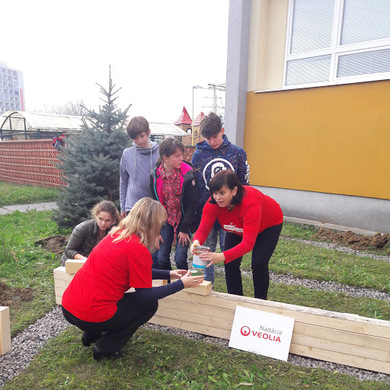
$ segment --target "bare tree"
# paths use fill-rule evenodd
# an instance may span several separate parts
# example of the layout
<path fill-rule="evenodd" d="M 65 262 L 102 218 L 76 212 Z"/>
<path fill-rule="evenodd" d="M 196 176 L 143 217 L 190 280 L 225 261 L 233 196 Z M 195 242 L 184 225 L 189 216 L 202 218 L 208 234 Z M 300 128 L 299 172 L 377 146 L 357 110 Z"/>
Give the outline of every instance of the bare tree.
<path fill-rule="evenodd" d="M 48 113 L 63 115 L 80 116 L 84 116 L 88 109 L 86 105 L 82 99 L 80 100 L 68 101 L 62 105 L 54 105 L 50 107 L 46 107 L 46 106 L 42 109 L 36 109 L 35 112 Z"/>

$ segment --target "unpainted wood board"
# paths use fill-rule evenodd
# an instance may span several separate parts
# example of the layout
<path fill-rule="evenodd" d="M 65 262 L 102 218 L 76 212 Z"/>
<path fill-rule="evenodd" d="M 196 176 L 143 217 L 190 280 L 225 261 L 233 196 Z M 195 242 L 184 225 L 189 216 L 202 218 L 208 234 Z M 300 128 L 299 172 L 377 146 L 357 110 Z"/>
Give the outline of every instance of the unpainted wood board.
<path fill-rule="evenodd" d="M 224 330 L 219 328 L 213 327 L 203 324 L 195 324 L 195 323 L 182 320 L 178 320 L 159 315 L 158 312 L 148 321 L 151 323 L 167 326 L 174 327 L 180 329 L 194 332 L 202 334 L 209 336 L 221 338 L 225 339 L 229 339 L 231 331 L 229 328 Z"/>
<path fill-rule="evenodd" d="M 176 328 L 181 329 L 181 327 L 182 321 L 170 318 L 164 317 L 165 316 L 160 316 L 156 313 L 149 321 L 151 323 L 166 326 L 172 327 Z"/>
<path fill-rule="evenodd" d="M 222 308 L 184 301 L 177 300 L 173 299 L 163 299 L 159 301 L 159 307 L 164 308 L 169 308 L 173 310 L 179 310 L 187 313 L 195 313 L 217 318 L 232 322 L 234 317 L 234 311 Z"/>
<path fill-rule="evenodd" d="M 350 354 L 369 357 L 375 359 L 386 361 L 390 358 L 390 349 L 383 349 L 379 342 L 382 339 L 371 336 L 355 334 L 353 339 L 351 332 L 345 331 L 336 331 L 332 329 L 327 332 L 327 328 L 323 328 L 311 325 L 294 327 L 293 338 L 297 343 L 312 347 L 316 347 L 333 352 L 341 352 L 346 351 Z M 202 311 L 202 305 L 196 304 L 189 305 L 186 303 L 179 304 L 178 301 L 174 302 L 167 300 L 161 303 L 157 314 L 161 317 L 176 319 L 192 324 L 192 330 L 202 327 L 213 330 L 212 334 L 221 337 L 220 331 L 230 331 L 233 321 L 233 316 L 228 320 L 225 315 L 217 318 L 222 321 L 216 321 L 216 316 L 210 316 L 208 310 Z M 336 339 L 332 339 L 332 335 L 338 332 L 340 337 Z M 220 310 L 223 314 L 223 309 L 213 309 Z M 351 339 L 355 343 L 351 344 Z M 303 334 L 298 333 L 301 330 Z M 308 331 L 311 327 L 312 331 Z"/>
<path fill-rule="evenodd" d="M 164 308 L 160 306 L 157 312 L 158 315 L 163 317 L 175 319 L 182 321 L 190 322 L 196 324 L 208 324 L 208 326 L 217 328 L 222 329 L 231 328 L 231 321 L 230 323 L 223 319 L 217 318 L 210 316 L 186 311 L 186 312 L 176 309 Z"/>
<path fill-rule="evenodd" d="M 84 264 L 85 264 L 86 260 L 76 259 L 67 259 L 65 262 L 65 269 L 66 273 L 71 274 L 75 274 L 77 273 L 79 269 L 81 269 Z"/>
<path fill-rule="evenodd" d="M 366 335 L 363 338 L 361 333 L 356 333 L 340 329 L 334 329 L 316 325 L 311 325 L 295 322 L 294 329 L 294 333 L 305 336 L 311 336 L 331 341 L 354 345 L 360 345 L 364 347 L 386 351 L 390 351 L 390 339 L 376 336 Z"/>
<path fill-rule="evenodd" d="M 343 329 L 352 332 L 382 337 L 390 340 L 390 322 L 386 321 L 363 317 L 354 314 L 333 312 L 319 309 L 315 309 L 282 303 L 237 296 L 214 292 L 206 297 L 191 295 L 187 296 L 180 292 L 171 297 L 174 299 L 186 300 L 195 303 L 233 310 L 235 310 L 236 305 L 294 318 L 296 322 L 300 322 L 304 324 L 312 324 L 325 327 L 332 329 Z"/>
<path fill-rule="evenodd" d="M 295 344 L 303 345 L 304 346 L 317 348 L 326 351 L 343 353 L 347 355 L 360 357 L 364 357 L 372 360 L 376 360 L 384 362 L 390 362 L 390 351 L 378 350 L 378 349 L 356 345 L 349 344 L 344 342 L 335 341 L 331 341 L 323 338 L 300 335 L 294 332 L 292 340 Z"/>
<path fill-rule="evenodd" d="M 364 357 L 360 357 L 352 356 L 342 353 L 335 352 L 331 353 L 328 351 L 317 348 L 305 346 L 300 344 L 291 343 L 290 352 L 297 355 L 304 356 L 320 360 L 328 361 L 336 363 L 373 371 L 385 373 L 390 375 L 390 363 L 382 362 L 375 360 L 368 359 Z"/>
<path fill-rule="evenodd" d="M 0 306 L 0 355 L 2 355 L 6 353 L 11 350 L 11 341 L 10 320 L 10 316 L 9 307 L 7 306 Z"/>
<path fill-rule="evenodd" d="M 65 267 L 61 266 L 53 270 L 53 273 L 54 279 L 61 280 L 69 281 L 69 282 L 73 279 L 74 275 L 70 274 L 69 274 L 65 271 Z"/>

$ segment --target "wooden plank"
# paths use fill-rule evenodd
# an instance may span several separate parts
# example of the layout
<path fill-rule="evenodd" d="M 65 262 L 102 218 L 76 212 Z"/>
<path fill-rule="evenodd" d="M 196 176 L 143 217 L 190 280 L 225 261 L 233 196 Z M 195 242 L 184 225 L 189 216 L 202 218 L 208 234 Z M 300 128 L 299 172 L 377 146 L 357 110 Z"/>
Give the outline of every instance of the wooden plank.
<path fill-rule="evenodd" d="M 290 352 L 297 355 L 304 356 L 320 360 L 329 361 L 335 363 L 346 365 L 383 373 L 390 374 L 390 363 L 374 360 L 368 359 L 363 356 L 351 356 L 344 353 L 340 353 L 334 352 L 330 354 L 329 351 L 325 351 L 317 348 L 304 346 L 291 343 Z"/>
<path fill-rule="evenodd" d="M 11 350 L 11 339 L 10 322 L 10 318 L 9 307 L 5 306 L 0 306 L 0 355 L 2 355 L 6 353 Z"/>
<path fill-rule="evenodd" d="M 194 332 L 206 335 L 226 339 L 230 338 L 231 329 L 223 330 L 218 328 L 214 328 L 204 324 L 195 324 L 191 322 L 169 318 L 164 316 L 160 316 L 157 311 L 155 316 L 148 322 L 156 324 L 173 327 L 180 329 Z"/>
<path fill-rule="evenodd" d="M 321 326 L 325 326 L 329 328 L 339 329 L 341 328 L 353 332 L 381 337 L 386 339 L 390 339 L 390 322 L 381 320 L 363 317 L 352 314 L 327 311 L 328 310 L 316 309 L 283 303 L 238 296 L 215 292 L 213 291 L 207 298 L 200 296 L 192 295 L 188 298 L 191 302 L 195 302 L 217 307 L 235 310 L 236 305 L 295 318 L 295 321 Z M 174 295 L 175 299 L 187 299 L 182 295 L 183 291 Z"/>
<path fill-rule="evenodd" d="M 182 321 L 174 319 L 163 317 L 161 317 L 157 315 L 156 315 L 148 322 L 155 324 L 177 328 L 181 328 Z"/>
<path fill-rule="evenodd" d="M 292 339 L 293 343 L 313 348 L 317 348 L 326 351 L 341 353 L 348 355 L 355 356 L 364 356 L 370 360 L 374 360 L 386 362 L 390 362 L 390 351 L 379 350 L 375 348 L 365 347 L 361 345 L 353 345 L 346 342 L 336 342 L 318 337 L 313 337 L 302 335 L 297 334 L 294 332 Z"/>
<path fill-rule="evenodd" d="M 228 310 L 223 308 L 213 307 L 206 305 L 182 301 L 174 299 L 167 299 L 165 298 L 159 301 L 159 307 L 163 308 L 174 309 L 172 310 L 179 309 L 184 312 L 196 313 L 206 315 L 210 317 L 221 318 L 226 322 L 227 321 L 233 322 L 234 312 L 233 310 Z M 171 297 L 174 298 L 174 296 Z"/>
<path fill-rule="evenodd" d="M 344 329 L 333 329 L 322 326 L 304 324 L 297 321 L 294 326 L 294 333 L 307 336 L 317 337 L 326 340 L 354 345 L 362 345 L 360 346 L 386 351 L 390 351 L 390 339 L 376 336 L 367 335 L 362 338 L 361 334 L 343 330 Z"/>
<path fill-rule="evenodd" d="M 231 329 L 231 323 L 230 326 L 226 320 L 214 317 L 211 317 L 207 315 L 195 313 L 188 311 L 184 311 L 177 309 L 179 308 L 174 309 L 166 308 L 159 308 L 157 312 L 159 315 L 168 318 L 177 319 L 177 320 L 190 322 L 194 324 L 206 324 L 211 327 L 221 329 Z"/>
<path fill-rule="evenodd" d="M 64 280 L 69 282 L 73 279 L 74 275 L 70 274 L 67 273 L 64 266 L 60 266 L 53 270 L 54 279 L 57 280 Z"/>
<path fill-rule="evenodd" d="M 320 326 L 295 323 L 293 339 L 298 337 L 304 345 L 311 340 L 314 342 L 305 345 L 317 346 L 319 341 L 328 345 L 327 349 L 333 351 L 342 351 L 350 349 L 365 350 L 367 357 L 371 352 L 374 359 L 376 355 L 381 360 L 385 360 L 390 358 L 390 340 L 372 336 L 367 336 L 362 338 L 361 334 L 357 334 L 343 330 L 336 330 Z M 220 330 L 224 331 L 231 328 L 233 322 L 234 312 L 230 310 L 185 302 L 172 299 L 165 299 L 160 301 L 158 314 L 159 316 L 170 317 L 175 310 L 174 317 L 184 320 L 192 321 L 195 324 L 199 324 L 198 318 L 201 318 L 202 325 L 216 327 L 215 321 L 211 321 L 210 318 L 219 318 L 223 320 Z M 193 314 L 199 314 L 207 317 L 193 317 Z M 178 311 L 184 315 L 176 315 Z M 219 332 L 215 331 L 213 334 L 217 333 L 220 338 Z"/>
<path fill-rule="evenodd" d="M 76 259 L 67 259 L 65 262 L 65 267 L 66 273 L 70 274 L 74 274 L 85 264 L 86 260 Z"/>
<path fill-rule="evenodd" d="M 302 349 L 301 355 L 381 372 L 377 367 L 383 367 L 384 371 L 390 359 L 389 349 L 390 333 L 389 322 L 340 313 L 323 311 L 318 309 L 302 308 L 296 313 L 292 311 L 293 305 L 288 305 L 260 300 L 252 301 L 227 295 L 213 292 L 207 297 L 191 295 L 180 292 L 160 301 L 160 306 L 156 315 L 159 321 L 169 324 L 171 319 L 180 320 L 178 327 L 182 329 L 189 330 L 216 337 L 230 339 L 230 330 L 232 325 L 234 311 L 238 300 L 241 306 L 248 306 L 255 309 L 273 312 L 295 318 L 295 313 L 298 318 L 294 328 L 293 339 Z M 343 353 L 345 358 L 338 359 Z M 380 335 L 372 337 L 371 333 Z M 322 321 L 319 320 L 323 312 Z M 313 349 L 317 354 L 312 354 Z M 216 321 L 217 318 L 223 321 Z"/>

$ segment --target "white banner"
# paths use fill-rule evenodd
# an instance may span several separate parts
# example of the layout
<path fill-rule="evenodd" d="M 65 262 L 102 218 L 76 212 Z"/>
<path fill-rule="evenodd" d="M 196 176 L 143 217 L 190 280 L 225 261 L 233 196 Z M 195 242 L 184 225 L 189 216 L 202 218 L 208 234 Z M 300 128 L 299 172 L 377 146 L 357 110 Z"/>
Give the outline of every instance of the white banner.
<path fill-rule="evenodd" d="M 239 306 L 236 306 L 236 309 L 229 344 L 230 347 L 255 353 L 281 360 L 287 361 L 290 347 L 295 319 Z"/>

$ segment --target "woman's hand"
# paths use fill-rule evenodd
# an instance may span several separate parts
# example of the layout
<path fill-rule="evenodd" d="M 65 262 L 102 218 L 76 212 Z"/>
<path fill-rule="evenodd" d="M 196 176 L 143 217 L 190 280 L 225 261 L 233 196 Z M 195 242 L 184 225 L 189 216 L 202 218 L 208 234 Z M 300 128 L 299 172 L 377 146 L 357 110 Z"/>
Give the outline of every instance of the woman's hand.
<path fill-rule="evenodd" d="M 160 250 L 160 240 L 163 243 L 164 242 L 161 235 L 159 235 L 156 237 L 155 246 L 156 250 Z"/>
<path fill-rule="evenodd" d="M 200 244 L 198 240 L 194 240 L 192 245 L 190 247 L 191 252 L 193 255 L 194 246 L 200 246 Z"/>
<path fill-rule="evenodd" d="M 179 269 L 175 270 L 171 270 L 170 272 L 170 276 L 171 280 L 174 279 L 179 279 L 186 275 L 188 271 L 186 270 Z"/>
<path fill-rule="evenodd" d="M 199 256 L 201 260 L 209 262 L 207 266 L 208 267 L 215 263 L 224 262 L 225 260 L 225 256 L 223 253 L 209 252 L 201 252 Z"/>
<path fill-rule="evenodd" d="M 74 255 L 73 259 L 82 260 L 87 260 L 87 257 L 84 256 L 78 253 Z"/>
<path fill-rule="evenodd" d="M 178 237 L 178 242 L 183 246 L 184 246 L 191 243 L 191 241 L 188 233 L 179 232 Z"/>
<path fill-rule="evenodd" d="M 191 276 L 191 272 L 189 271 L 187 271 L 187 272 L 181 279 L 185 288 L 190 288 L 199 286 L 203 281 L 203 275 L 195 276 Z"/>

